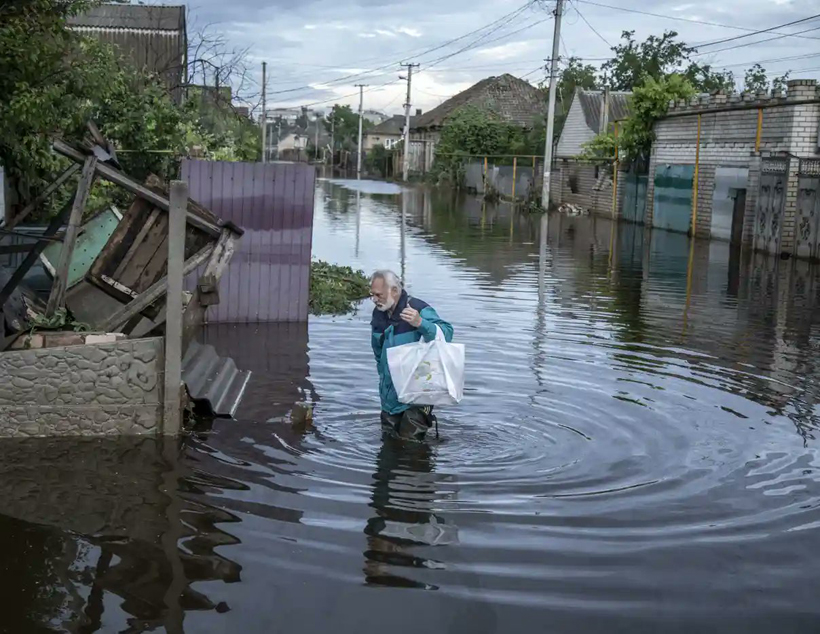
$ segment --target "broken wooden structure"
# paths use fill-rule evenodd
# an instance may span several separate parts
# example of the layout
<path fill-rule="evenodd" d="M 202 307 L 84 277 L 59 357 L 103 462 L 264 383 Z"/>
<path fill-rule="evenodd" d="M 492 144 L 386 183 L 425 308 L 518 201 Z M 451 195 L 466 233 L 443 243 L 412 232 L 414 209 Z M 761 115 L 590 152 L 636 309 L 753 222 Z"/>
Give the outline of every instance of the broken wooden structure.
<path fill-rule="evenodd" d="M 125 429 L 150 430 L 173 434 L 179 431 L 173 411 L 179 412 L 179 391 L 170 386 L 181 371 L 182 358 L 203 323 L 207 307 L 219 301 L 217 285 L 232 256 L 243 231 L 232 223 L 224 223 L 208 210 L 188 198 L 186 183 L 174 182 L 175 201 L 158 178 L 150 177 L 145 184 L 137 181 L 121 170 L 114 149 L 90 123 L 88 141 L 80 148 L 57 139 L 52 148 L 73 163 L 30 204 L 0 230 L 8 232 L 80 172 L 76 190 L 36 242 L 28 246 L 28 254 L 0 290 L 0 324 L 5 330 L 4 308 L 16 294 L 22 278 L 66 226 L 58 259 L 53 245 L 48 268 L 53 276 L 53 284 L 40 322 L 57 321 L 68 313 L 95 333 L 79 342 L 76 337 L 42 336 L 36 339 L 19 333 L 0 339 L 0 383 L 38 382 L 39 376 L 29 368 L 18 382 L 13 373 L 53 355 L 50 365 L 61 364 L 57 350 L 68 350 L 72 346 L 100 346 L 98 354 L 87 353 L 88 358 L 98 360 L 85 363 L 80 359 L 65 366 L 73 371 L 87 374 L 89 363 L 107 364 L 100 355 L 112 354 L 112 364 L 132 353 L 150 358 L 153 348 L 129 347 L 129 342 L 165 336 L 162 374 L 171 382 L 156 403 L 142 392 L 121 388 L 122 381 L 144 381 L 142 374 L 156 372 L 159 365 L 142 366 L 126 377 L 115 377 L 98 400 L 109 405 L 123 394 L 151 401 L 150 411 L 167 424 L 147 425 L 144 402 L 139 402 L 140 422 L 135 428 L 127 403 L 123 403 Z M 83 216 L 91 189 L 97 179 L 108 181 L 134 195 L 133 202 L 118 222 L 99 253 L 81 245 L 82 253 L 75 254 L 83 228 Z M 70 384 L 58 384 L 57 376 L 52 378 L 56 390 L 42 405 L 48 413 L 55 413 L 59 406 L 94 407 L 94 400 L 71 392 Z M 0 436 L 9 434 L 20 421 L 9 415 L 9 428 L 4 427 L 4 412 L 38 404 L 3 402 L 4 392 L 0 389 Z M 204 266 L 195 293 L 182 293 L 182 277 Z M 27 431 L 24 435 L 50 435 L 59 429 L 39 428 L 22 414 Z M 13 391 L 5 391 L 6 400 L 15 400 Z M 25 355 L 31 358 L 16 359 L 6 355 Z M 117 430 L 108 426 L 104 433 L 113 433 Z M 247 374 L 236 379 L 247 382 Z"/>

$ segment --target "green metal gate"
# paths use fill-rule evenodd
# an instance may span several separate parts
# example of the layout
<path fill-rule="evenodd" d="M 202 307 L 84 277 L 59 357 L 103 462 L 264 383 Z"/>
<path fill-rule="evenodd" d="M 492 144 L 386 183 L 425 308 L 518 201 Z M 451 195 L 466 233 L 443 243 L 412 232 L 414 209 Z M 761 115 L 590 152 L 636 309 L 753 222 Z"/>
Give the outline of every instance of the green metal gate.
<path fill-rule="evenodd" d="M 694 165 L 661 165 L 656 168 L 654 180 L 655 186 L 653 213 L 653 227 L 684 233 L 688 233 L 691 225 L 692 201 L 694 174 Z"/>
<path fill-rule="evenodd" d="M 627 221 L 635 223 L 643 224 L 645 220 L 646 198 L 648 182 L 648 175 L 644 174 L 628 173 L 625 177 L 623 182 L 624 192 L 622 214 L 622 218 Z"/>

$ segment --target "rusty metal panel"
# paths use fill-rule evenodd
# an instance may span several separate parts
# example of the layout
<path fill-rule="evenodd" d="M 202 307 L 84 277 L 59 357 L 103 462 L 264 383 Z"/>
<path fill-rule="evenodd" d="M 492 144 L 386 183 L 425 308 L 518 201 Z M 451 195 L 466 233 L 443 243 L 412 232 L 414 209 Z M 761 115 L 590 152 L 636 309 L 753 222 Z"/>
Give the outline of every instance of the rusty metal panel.
<path fill-rule="evenodd" d="M 182 178 L 189 182 L 191 197 L 225 220 L 230 220 L 245 230 L 237 251 L 220 284 L 220 304 L 209 308 L 208 323 L 249 323 L 306 321 L 308 312 L 309 270 L 311 258 L 315 172 L 311 166 L 302 164 L 276 163 L 271 164 L 185 160 L 182 167 Z"/>
<path fill-rule="evenodd" d="M 789 164 L 789 159 L 767 159 L 762 161 L 761 168 L 760 184 L 755 223 L 754 249 L 771 253 L 779 253 L 788 178 Z"/>

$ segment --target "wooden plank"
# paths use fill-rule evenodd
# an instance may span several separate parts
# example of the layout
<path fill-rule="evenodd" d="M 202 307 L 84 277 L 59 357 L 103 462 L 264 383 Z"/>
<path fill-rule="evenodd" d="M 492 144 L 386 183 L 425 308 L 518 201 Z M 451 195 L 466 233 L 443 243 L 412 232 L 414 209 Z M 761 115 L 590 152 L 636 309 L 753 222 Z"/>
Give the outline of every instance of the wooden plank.
<path fill-rule="evenodd" d="M 167 435 L 177 435 L 181 429 L 181 387 L 182 343 L 183 291 L 186 214 L 188 191 L 187 183 L 183 181 L 172 181 L 170 194 L 171 204 L 166 242 L 168 246 L 167 255 L 167 288 L 165 350 L 165 376 L 163 433 Z"/>
<path fill-rule="evenodd" d="M 146 200 L 166 212 L 169 210 L 169 202 L 167 198 L 152 191 L 123 173 L 105 164 L 97 164 L 97 173 L 99 177 L 119 186 L 128 191 Z M 214 237 L 218 237 L 222 231 L 219 226 L 200 217 L 189 210 L 186 214 L 188 224 L 197 228 Z M 55 151 L 77 162 L 83 162 L 86 158 L 85 154 L 57 139 L 53 144 Z"/>
<path fill-rule="evenodd" d="M 115 332 L 133 317 L 146 309 L 167 293 L 167 278 L 162 278 L 148 289 L 98 325 L 97 329 L 109 332 Z M 208 245 L 197 254 L 185 262 L 183 269 L 185 276 L 207 261 L 214 251 L 214 245 Z"/>
<path fill-rule="evenodd" d="M 137 197 L 125 213 L 120 223 L 93 265 L 89 273 L 89 278 L 97 282 L 104 276 L 112 277 L 116 269 L 118 260 L 123 257 L 134 242 L 140 227 L 144 224 L 153 208 L 149 202 Z"/>
<path fill-rule="evenodd" d="M 73 207 L 74 200 L 76 196 L 75 192 L 71 198 L 61 210 L 51 221 L 41 238 L 32 248 L 25 260 L 20 264 L 5 286 L 0 293 L 0 310 L 20 282 L 39 258 L 44 249 L 51 243 L 50 239 L 56 234 Z"/>
<path fill-rule="evenodd" d="M 216 246 L 201 276 L 211 278 L 218 284 L 234 254 L 239 237 L 229 229 L 225 229 Z M 204 323 L 207 307 L 202 304 L 198 288 L 194 293 L 193 297 L 183 314 L 183 354 Z"/>
<path fill-rule="evenodd" d="M 156 280 L 160 278 L 167 269 L 167 249 L 168 241 L 167 234 L 160 243 L 159 247 L 154 255 L 141 271 L 138 271 L 138 278 L 131 287 L 138 293 L 151 286 Z"/>
<path fill-rule="evenodd" d="M 66 170 L 39 195 L 7 224 L 3 226 L 3 229 L 10 230 L 17 226 L 33 211 L 58 189 L 74 174 L 80 169 L 80 165 L 74 163 Z"/>
<path fill-rule="evenodd" d="M 89 156 L 85 162 L 77 189 L 76 197 L 70 214 L 59 265 L 57 266 L 53 283 L 46 310 L 46 316 L 51 317 L 60 308 L 64 306 L 70 263 L 75 249 L 77 235 L 82 221 L 82 217 L 91 187 L 94 180 L 97 161 L 96 156 Z"/>
<path fill-rule="evenodd" d="M 0 255 L 4 255 L 18 253 L 24 253 L 30 251 L 34 247 L 36 243 L 32 242 L 25 244 L 0 245 Z"/>
<path fill-rule="evenodd" d="M 158 208 L 153 208 L 147 220 L 138 233 L 133 242 L 113 273 L 112 278 L 119 279 L 125 268 L 131 260 L 136 252 L 138 247 L 145 238 L 148 232 L 153 226 L 161 212 Z"/>
<path fill-rule="evenodd" d="M 145 289 L 140 289 L 136 285 L 144 270 L 152 260 L 159 257 L 164 264 L 166 255 L 161 249 L 165 242 L 167 236 L 168 214 L 163 214 L 162 218 L 154 224 L 141 244 L 132 244 L 135 248 L 135 254 L 130 263 L 120 276 L 112 275 L 114 279 L 137 292 Z"/>

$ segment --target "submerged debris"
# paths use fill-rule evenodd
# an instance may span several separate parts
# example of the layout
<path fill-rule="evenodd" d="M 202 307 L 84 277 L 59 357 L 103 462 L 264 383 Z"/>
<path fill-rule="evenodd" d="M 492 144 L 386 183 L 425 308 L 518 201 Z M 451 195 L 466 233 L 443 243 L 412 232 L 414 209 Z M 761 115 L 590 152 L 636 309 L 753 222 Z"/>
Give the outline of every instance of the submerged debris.
<path fill-rule="evenodd" d="M 570 203 L 563 203 L 558 207 L 558 212 L 565 214 L 569 216 L 575 216 L 588 215 L 589 211 L 581 206 Z"/>
<path fill-rule="evenodd" d="M 333 265 L 323 261 L 312 261 L 311 268 L 309 308 L 312 315 L 340 315 L 352 312 L 355 308 L 355 303 L 369 296 L 370 288 L 369 279 L 362 271 L 342 266 Z"/>

